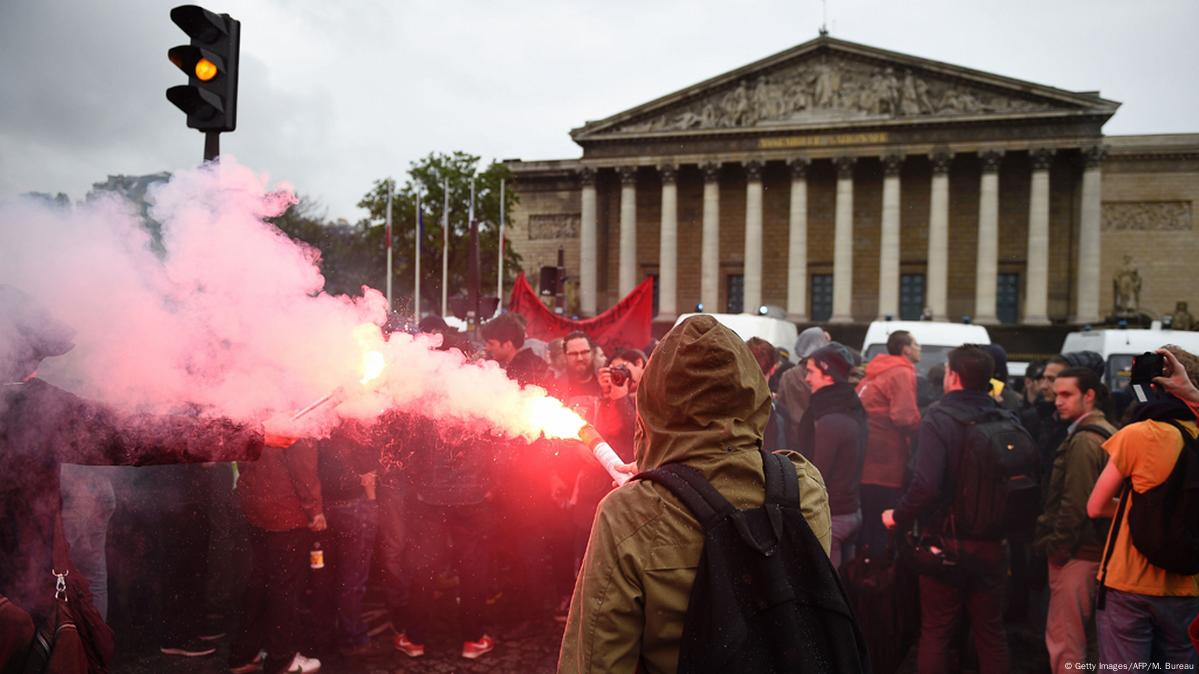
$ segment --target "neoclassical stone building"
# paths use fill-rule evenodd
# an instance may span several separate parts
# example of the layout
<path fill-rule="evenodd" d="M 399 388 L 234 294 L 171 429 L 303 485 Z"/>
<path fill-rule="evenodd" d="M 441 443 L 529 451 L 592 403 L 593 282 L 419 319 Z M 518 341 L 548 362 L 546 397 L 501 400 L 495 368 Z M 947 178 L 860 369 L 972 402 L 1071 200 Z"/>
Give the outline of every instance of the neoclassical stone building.
<path fill-rule="evenodd" d="M 821 36 L 804 44 L 604 119 L 588 122 L 570 133 L 583 150 L 579 160 L 510 161 L 521 203 L 511 216 L 512 241 L 530 269 L 555 264 L 561 247 L 578 312 L 590 316 L 612 305 L 648 274 L 656 278 L 658 316 L 667 321 L 701 303 L 707 311 L 754 311 L 761 305 L 776 305 L 795 321 L 866 322 L 880 317 L 917 318 L 927 309 L 939 320 L 968 316 L 981 323 L 1097 323 L 1112 313 L 1114 277 L 1135 267 L 1141 286 L 1139 308 L 1154 314 L 1169 313 L 1180 299 L 1199 307 L 1199 287 L 1190 271 L 1199 251 L 1192 220 L 1199 193 L 1199 134 L 1160 136 L 1103 136 L 1102 128 L 1120 106 L 1094 92 L 1071 92 Z"/>

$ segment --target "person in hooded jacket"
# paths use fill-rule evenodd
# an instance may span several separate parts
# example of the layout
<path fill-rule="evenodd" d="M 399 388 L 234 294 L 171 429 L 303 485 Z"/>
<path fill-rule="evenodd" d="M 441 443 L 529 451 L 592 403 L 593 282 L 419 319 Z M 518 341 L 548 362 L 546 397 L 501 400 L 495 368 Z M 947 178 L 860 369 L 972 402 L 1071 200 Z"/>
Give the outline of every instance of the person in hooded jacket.
<path fill-rule="evenodd" d="M 703 531 L 685 506 L 664 488 L 647 481 L 633 481 L 611 492 L 600 504 L 575 589 L 559 655 L 559 673 L 589 672 L 661 674 L 677 670 L 683 623 L 703 546 Z M 764 376 L 742 339 L 709 315 L 689 318 L 668 333 L 651 356 L 637 393 L 635 456 L 640 470 L 651 470 L 668 463 L 682 462 L 696 469 L 736 508 L 754 508 L 764 503 L 764 475 L 759 449 L 770 406 L 770 393 Z M 801 455 L 787 451 L 797 470 L 804 516 L 826 552 L 831 544 L 828 499 L 819 471 Z"/>
<path fill-rule="evenodd" d="M 71 330 L 53 318 L 24 293 L 9 286 L 0 286 L 0 474 L 6 477 L 0 481 L 0 672 L 24 671 L 34 628 L 45 629 L 56 607 L 56 575 L 60 572 L 67 586 L 66 599 L 89 649 L 89 658 L 102 667 L 113 654 L 112 637 L 92 603 L 86 580 L 72 564 L 62 524 L 59 481 L 61 463 L 92 465 L 140 465 L 257 459 L 265 442 L 286 447 L 292 440 L 226 420 L 176 416 L 125 415 L 101 403 L 85 400 L 37 378 L 36 370 L 43 359 L 64 354 L 73 348 Z"/>
<path fill-rule="evenodd" d="M 862 470 L 861 491 L 863 521 L 861 541 L 877 554 L 883 550 L 887 541 L 887 533 L 881 522 L 881 511 L 895 507 L 901 495 L 913 440 L 921 420 L 917 396 L 917 375 L 915 365 L 920 361 L 921 347 L 909 331 L 897 330 L 890 334 L 887 341 L 887 353 L 875 356 L 866 366 L 866 377 L 859 385 L 857 391 L 868 418 L 869 440 Z"/>
<path fill-rule="evenodd" d="M 808 384 L 813 392 L 809 406 L 800 422 L 798 451 L 811 461 L 821 473 L 827 487 L 831 518 L 831 543 L 830 558 L 835 568 L 840 569 L 842 562 L 853 558 L 855 538 L 862 523 L 862 514 L 859 488 L 867 439 L 867 415 L 853 387 L 847 380 L 851 364 L 840 345 L 834 343 L 815 351 L 805 361 Z"/>
<path fill-rule="evenodd" d="M 797 444 L 798 425 L 809 403 L 811 391 L 806 381 L 806 370 L 802 366 L 805 359 L 815 351 L 831 342 L 831 337 L 823 328 L 813 327 L 804 330 L 798 337 L 795 346 L 795 351 L 800 366 L 789 369 L 780 376 L 775 407 L 784 428 L 783 447 L 794 448 Z"/>

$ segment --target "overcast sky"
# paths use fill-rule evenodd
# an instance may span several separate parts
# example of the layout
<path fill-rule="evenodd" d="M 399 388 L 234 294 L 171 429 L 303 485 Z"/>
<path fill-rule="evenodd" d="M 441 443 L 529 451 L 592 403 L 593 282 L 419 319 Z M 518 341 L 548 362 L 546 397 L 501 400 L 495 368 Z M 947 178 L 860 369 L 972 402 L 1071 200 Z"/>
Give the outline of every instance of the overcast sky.
<path fill-rule="evenodd" d="M 587 120 L 602 118 L 811 39 L 823 21 L 821 0 L 518 0 L 511 2 L 451 0 L 271 0 L 208 0 L 202 5 L 242 20 L 238 131 L 222 137 L 222 151 L 324 203 L 330 216 L 356 220 L 364 214 L 354 206 L 376 177 L 402 177 L 410 161 L 433 151 L 463 150 L 490 158 L 555 159 L 580 155 L 567 133 Z M 172 3 L 149 0 L 0 0 L 0 197 L 36 190 L 79 197 L 109 174 L 142 174 L 194 165 L 202 155 L 202 137 L 165 98 L 165 89 L 185 79 L 166 59 L 166 49 L 185 40 L 168 16 Z M 1199 3 L 1194 0 L 1010 0 L 1004 3 L 955 0 L 828 0 L 828 25 L 834 37 L 1071 90 L 1097 90 L 1124 105 L 1104 129 L 1109 134 L 1199 132 L 1199 91 L 1194 74 L 1199 66 Z"/>

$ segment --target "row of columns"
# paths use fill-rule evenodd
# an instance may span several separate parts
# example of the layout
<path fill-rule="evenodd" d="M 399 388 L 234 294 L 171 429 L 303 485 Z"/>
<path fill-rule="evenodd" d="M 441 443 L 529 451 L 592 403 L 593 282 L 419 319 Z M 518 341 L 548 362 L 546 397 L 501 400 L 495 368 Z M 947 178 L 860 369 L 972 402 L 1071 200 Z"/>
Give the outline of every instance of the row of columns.
<path fill-rule="evenodd" d="M 1024 324 L 1048 324 L 1049 204 L 1049 171 L 1053 150 L 1032 150 Z M 1074 322 L 1099 321 L 1100 191 L 1102 148 L 1084 149 L 1085 166 L 1082 180 L 1076 311 Z M 980 323 L 997 323 L 999 172 L 1001 152 L 983 151 L 980 186 L 976 275 L 975 320 Z M 936 320 L 948 320 L 949 152 L 932 153 L 926 301 Z M 899 315 L 901 168 L 904 156 L 896 154 L 881 158 L 884 166 L 879 269 L 879 317 Z M 831 322 L 852 322 L 854 156 L 833 159 L 837 173 L 834 227 L 833 308 Z M 807 320 L 807 233 L 808 229 L 807 178 L 810 159 L 797 158 L 790 161 L 791 177 L 788 248 L 787 313 L 794 320 Z M 677 215 L 677 165 L 659 166 L 662 185 L 659 260 L 659 319 L 672 320 L 678 314 L 677 295 L 678 222 Z M 751 311 L 762 304 L 763 216 L 762 162 L 746 162 L 746 195 L 743 306 Z M 701 165 L 704 177 L 702 223 L 700 300 L 706 308 L 719 306 L 719 164 Z M 597 308 L 597 201 L 594 168 L 582 169 L 580 308 L 585 315 L 595 315 Z M 636 168 L 621 166 L 619 272 L 618 291 L 623 298 L 637 285 Z"/>

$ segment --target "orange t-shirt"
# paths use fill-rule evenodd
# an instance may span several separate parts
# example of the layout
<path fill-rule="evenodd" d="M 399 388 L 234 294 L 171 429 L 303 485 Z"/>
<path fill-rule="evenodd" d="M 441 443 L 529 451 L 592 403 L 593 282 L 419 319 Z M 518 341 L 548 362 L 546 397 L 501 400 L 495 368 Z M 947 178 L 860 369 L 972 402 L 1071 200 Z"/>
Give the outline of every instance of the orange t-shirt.
<path fill-rule="evenodd" d="M 1133 491 L 1143 493 L 1163 483 L 1173 470 L 1183 447 L 1183 440 L 1174 426 L 1166 422 L 1146 421 L 1126 426 L 1106 441 L 1103 447 L 1122 475 L 1131 479 Z M 1106 586 L 1118 590 L 1152 596 L 1199 596 L 1199 575 L 1189 576 L 1168 572 L 1152 564 L 1131 544 L 1128 520 L 1134 502 L 1130 498 L 1125 507 L 1112 555 L 1107 567 Z M 1199 429 L 1194 422 L 1180 422 L 1193 437 L 1199 436 Z M 1108 543 L 1112 539 L 1109 528 Z"/>

